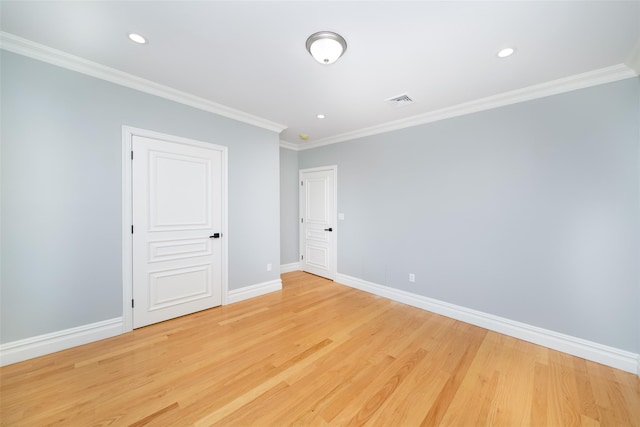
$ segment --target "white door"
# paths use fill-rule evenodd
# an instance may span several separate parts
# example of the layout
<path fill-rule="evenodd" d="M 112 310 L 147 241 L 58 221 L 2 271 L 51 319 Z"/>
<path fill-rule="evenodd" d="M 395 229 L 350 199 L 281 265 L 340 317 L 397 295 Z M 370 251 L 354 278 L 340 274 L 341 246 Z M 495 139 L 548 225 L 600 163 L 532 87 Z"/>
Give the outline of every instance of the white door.
<path fill-rule="evenodd" d="M 336 166 L 300 170 L 300 239 L 301 257 L 300 262 L 301 270 L 334 280 L 336 270 L 336 200 Z"/>
<path fill-rule="evenodd" d="M 226 158 L 224 147 L 178 143 L 134 135 L 132 139 L 133 235 L 133 324 L 136 328 L 220 305 L 222 289 L 222 256 L 223 162 Z"/>

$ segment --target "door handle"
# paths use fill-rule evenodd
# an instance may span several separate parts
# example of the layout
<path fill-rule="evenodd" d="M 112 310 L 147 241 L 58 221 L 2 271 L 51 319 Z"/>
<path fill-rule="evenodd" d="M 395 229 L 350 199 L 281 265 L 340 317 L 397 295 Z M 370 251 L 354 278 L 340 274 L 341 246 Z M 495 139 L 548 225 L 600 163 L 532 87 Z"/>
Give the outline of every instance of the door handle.
<path fill-rule="evenodd" d="M 324 229 L 324 231 L 327 231 L 332 232 L 332 230 L 333 232 L 332 227 Z"/>
<path fill-rule="evenodd" d="M 211 238 L 216 238 L 216 239 L 221 237 L 221 234 L 219 233 L 215 233 L 212 235 L 208 237 Z"/>

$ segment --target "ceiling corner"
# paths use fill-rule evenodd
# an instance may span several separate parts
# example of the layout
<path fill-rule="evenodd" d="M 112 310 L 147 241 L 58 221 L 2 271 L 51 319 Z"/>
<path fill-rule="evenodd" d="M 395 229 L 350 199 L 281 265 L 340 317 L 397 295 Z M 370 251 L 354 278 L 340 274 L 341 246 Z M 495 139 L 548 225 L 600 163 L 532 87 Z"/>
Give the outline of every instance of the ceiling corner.
<path fill-rule="evenodd" d="M 632 69 L 636 74 L 640 76 L 640 40 L 639 38 L 631 51 L 627 57 L 625 61 L 625 65 Z"/>

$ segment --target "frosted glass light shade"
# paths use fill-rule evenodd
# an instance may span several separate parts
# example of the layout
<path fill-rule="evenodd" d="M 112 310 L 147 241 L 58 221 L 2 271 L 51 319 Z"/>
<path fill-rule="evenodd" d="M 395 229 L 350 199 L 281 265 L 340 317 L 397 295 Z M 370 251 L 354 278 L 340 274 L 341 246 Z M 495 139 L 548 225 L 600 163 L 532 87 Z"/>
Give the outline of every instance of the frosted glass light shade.
<path fill-rule="evenodd" d="M 515 52 L 515 48 L 511 47 L 506 47 L 508 48 L 501 49 L 497 54 L 498 57 L 501 58 L 505 58 L 510 56 L 514 54 Z"/>
<path fill-rule="evenodd" d="M 339 35 L 333 32 L 323 31 L 311 35 L 307 40 L 306 45 L 307 49 L 317 62 L 324 64 L 329 64 L 334 63 L 337 59 L 341 57 L 346 50 L 346 41 Z"/>
<path fill-rule="evenodd" d="M 147 42 L 147 40 L 142 35 L 135 33 L 132 33 L 128 34 L 129 39 L 134 42 L 140 44 L 146 44 Z"/>

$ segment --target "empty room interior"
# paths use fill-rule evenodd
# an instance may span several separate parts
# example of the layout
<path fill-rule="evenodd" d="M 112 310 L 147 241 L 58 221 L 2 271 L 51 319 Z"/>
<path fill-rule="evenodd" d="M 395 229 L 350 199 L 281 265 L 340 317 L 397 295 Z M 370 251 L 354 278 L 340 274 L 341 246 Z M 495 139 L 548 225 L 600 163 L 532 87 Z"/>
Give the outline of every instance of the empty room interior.
<path fill-rule="evenodd" d="M 640 426 L 640 1 L 0 1 L 1 210 L 0 215 L 0 426 L 86 425 L 185 426 L 375 425 Z"/>

